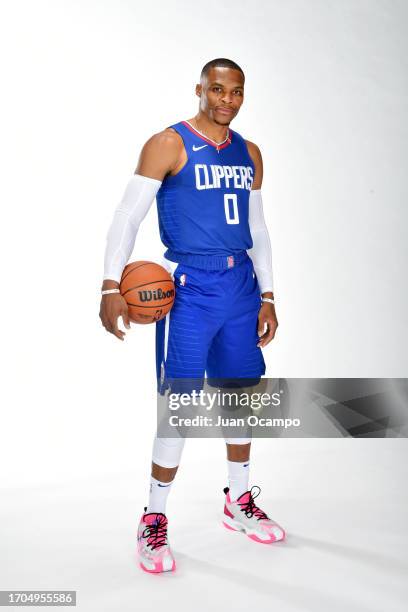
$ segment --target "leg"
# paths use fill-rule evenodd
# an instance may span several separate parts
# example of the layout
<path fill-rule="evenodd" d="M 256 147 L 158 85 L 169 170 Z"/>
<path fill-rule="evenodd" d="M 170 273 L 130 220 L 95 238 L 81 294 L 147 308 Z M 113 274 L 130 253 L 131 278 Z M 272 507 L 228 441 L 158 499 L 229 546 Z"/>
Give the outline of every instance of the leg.
<path fill-rule="evenodd" d="M 250 439 L 244 438 L 236 438 L 234 439 L 226 439 L 228 477 L 229 487 L 229 495 L 231 500 L 235 501 L 248 490 L 249 476 L 249 462 L 251 443 Z"/>
<path fill-rule="evenodd" d="M 226 386 L 250 387 L 258 384 L 261 377 L 265 372 L 265 364 L 261 350 L 258 346 L 257 326 L 260 304 L 260 291 L 253 268 L 252 261 L 248 262 L 236 268 L 235 275 L 231 276 L 231 285 L 228 293 L 231 306 L 226 320 L 215 337 L 210 347 L 207 365 L 207 373 L 209 377 Z M 224 489 L 225 497 L 223 524 L 229 529 L 243 532 L 250 538 L 258 542 L 271 543 L 285 538 L 285 531 L 253 502 L 260 491 L 259 487 L 253 487 L 249 490 L 248 484 L 251 438 L 225 438 L 226 443 L 230 486 Z"/>
<path fill-rule="evenodd" d="M 153 454 L 149 501 L 148 507 L 144 508 L 144 513 L 141 518 L 138 529 L 138 549 L 140 565 L 145 572 L 158 573 L 166 571 L 174 571 L 176 567 L 174 558 L 167 539 L 167 532 L 168 520 L 166 516 L 166 501 L 176 474 L 185 442 L 185 438 L 160 438 L 156 435 L 153 446 Z"/>
<path fill-rule="evenodd" d="M 166 514 L 166 502 L 180 462 L 185 442 L 185 438 L 158 438 L 156 434 L 153 446 L 151 479 L 150 483 L 149 504 L 148 502 L 147 512 L 158 512 Z"/>
<path fill-rule="evenodd" d="M 171 271 L 177 287 L 176 298 L 173 307 L 164 319 L 156 323 L 156 359 L 157 391 L 162 396 L 169 387 L 173 390 L 174 379 L 200 379 L 204 377 L 208 347 L 212 337 L 217 331 L 210 316 L 212 309 L 203 307 L 201 297 L 196 294 L 201 282 L 193 283 L 198 273 L 192 272 L 192 284 L 189 277 L 189 287 L 186 292 L 183 288 L 184 282 L 180 282 L 181 267 L 177 264 Z M 178 469 L 185 439 L 170 437 L 159 438 L 156 434 L 153 447 L 152 468 L 149 501 L 149 507 L 142 516 L 138 531 L 138 550 L 142 569 L 149 572 L 171 571 L 175 569 L 175 562 L 167 541 L 167 518 L 165 514 L 166 500 Z"/>
<path fill-rule="evenodd" d="M 240 442 L 238 438 L 236 440 L 232 439 L 228 440 L 226 438 L 227 457 L 228 461 L 235 462 L 245 462 L 249 460 L 250 456 L 251 442 L 244 441 Z"/>
<path fill-rule="evenodd" d="M 249 260 L 232 271 L 225 280 L 230 284 L 226 293 L 229 297 L 229 307 L 228 316 L 212 341 L 209 351 L 206 370 L 212 386 L 214 382 L 221 387 L 233 387 L 231 391 L 236 391 L 235 387 L 239 387 L 238 394 L 242 391 L 246 395 L 251 395 L 253 385 L 258 383 L 259 379 L 265 372 L 265 364 L 260 346 L 258 347 L 257 323 L 259 310 L 261 304 L 258 283 L 254 276 L 252 262 Z M 248 490 L 249 470 L 249 460 L 252 437 L 228 438 L 228 433 L 224 432 L 224 438 L 226 443 L 230 497 L 234 501 Z M 243 436 L 248 436 L 247 427 L 237 434 Z"/>
<path fill-rule="evenodd" d="M 151 476 L 157 480 L 165 483 L 169 483 L 173 481 L 178 470 L 178 466 L 171 468 L 166 468 L 157 464 L 152 461 L 152 469 Z"/>

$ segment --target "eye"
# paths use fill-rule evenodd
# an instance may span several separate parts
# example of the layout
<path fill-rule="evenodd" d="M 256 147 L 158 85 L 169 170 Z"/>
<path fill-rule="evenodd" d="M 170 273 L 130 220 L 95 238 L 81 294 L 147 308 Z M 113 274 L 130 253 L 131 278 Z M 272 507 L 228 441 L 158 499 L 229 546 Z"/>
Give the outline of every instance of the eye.
<path fill-rule="evenodd" d="M 213 91 L 221 91 L 221 88 L 219 87 L 213 87 L 213 89 L 212 87 Z"/>
<path fill-rule="evenodd" d="M 234 93 L 239 95 L 240 96 L 244 95 L 242 94 L 244 93 L 240 90 L 235 90 L 235 91 Z"/>

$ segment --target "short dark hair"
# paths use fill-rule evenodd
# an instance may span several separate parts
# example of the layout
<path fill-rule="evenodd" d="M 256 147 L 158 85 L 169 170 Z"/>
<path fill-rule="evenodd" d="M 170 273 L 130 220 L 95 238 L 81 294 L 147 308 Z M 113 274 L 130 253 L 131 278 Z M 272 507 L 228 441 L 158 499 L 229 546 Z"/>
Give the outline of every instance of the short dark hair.
<path fill-rule="evenodd" d="M 245 75 L 243 71 L 239 65 L 235 62 L 229 59 L 225 58 L 216 58 L 206 63 L 202 69 L 200 79 L 207 76 L 210 70 L 211 69 L 217 67 L 224 67 L 240 71 L 245 82 Z"/>

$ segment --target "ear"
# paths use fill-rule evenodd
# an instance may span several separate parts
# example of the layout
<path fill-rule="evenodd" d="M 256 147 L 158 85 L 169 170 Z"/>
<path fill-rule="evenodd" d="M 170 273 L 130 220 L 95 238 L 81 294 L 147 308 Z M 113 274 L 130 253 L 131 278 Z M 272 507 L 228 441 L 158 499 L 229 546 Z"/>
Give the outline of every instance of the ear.
<path fill-rule="evenodd" d="M 201 84 L 197 84 L 195 90 L 197 96 L 201 98 L 202 86 Z"/>

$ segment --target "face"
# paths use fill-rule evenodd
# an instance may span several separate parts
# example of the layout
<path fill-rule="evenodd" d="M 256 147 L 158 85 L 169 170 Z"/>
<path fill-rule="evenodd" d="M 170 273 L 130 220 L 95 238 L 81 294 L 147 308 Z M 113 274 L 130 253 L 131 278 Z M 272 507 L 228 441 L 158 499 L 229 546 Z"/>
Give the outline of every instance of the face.
<path fill-rule="evenodd" d="M 222 67 L 211 68 L 208 74 L 196 88 L 196 93 L 200 98 L 200 111 L 204 113 L 214 122 L 221 125 L 228 125 L 238 113 L 243 102 L 244 94 L 244 78 L 240 71 L 233 69 Z"/>

